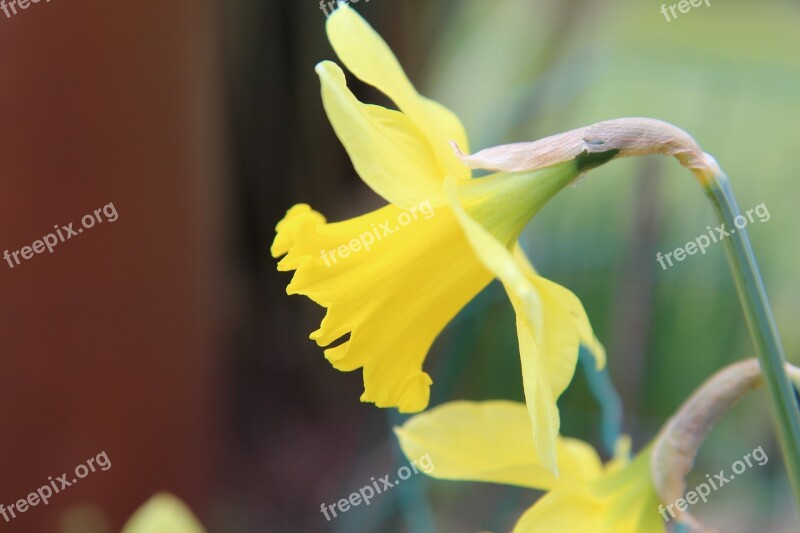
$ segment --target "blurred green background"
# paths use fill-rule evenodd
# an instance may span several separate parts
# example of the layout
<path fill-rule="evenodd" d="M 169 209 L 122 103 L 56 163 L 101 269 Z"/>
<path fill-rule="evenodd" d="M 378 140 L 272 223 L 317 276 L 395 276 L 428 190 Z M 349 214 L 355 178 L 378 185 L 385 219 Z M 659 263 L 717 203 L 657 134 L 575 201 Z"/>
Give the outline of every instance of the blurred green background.
<path fill-rule="evenodd" d="M 228 483 L 208 519 L 230 531 L 469 531 L 506 531 L 537 496 L 535 492 L 497 486 L 429 480 L 419 476 L 328 523 L 318 510 L 321 502 L 333 502 L 404 462 L 389 428 L 403 417 L 359 403 L 361 373 L 342 374 L 332 369 L 306 334 L 315 329 L 323 311 L 307 300 L 283 294 L 290 275 L 277 272 L 267 249 L 282 213 L 296 202 L 306 202 L 335 221 L 379 207 L 382 201 L 360 182 L 325 117 L 313 68 L 321 59 L 336 59 L 324 36 L 325 17 L 313 0 L 273 3 L 239 0 L 224 4 L 232 169 L 237 178 L 239 269 L 246 309 L 229 363 L 232 422 Z M 797 363 L 800 332 L 795 326 L 800 290 L 796 211 L 800 189 L 792 163 L 800 118 L 800 3 L 784 1 L 712 1 L 667 23 L 657 2 L 565 0 L 372 0 L 355 6 L 390 44 L 419 90 L 453 109 L 465 123 L 473 151 L 497 144 L 534 139 L 613 117 L 644 116 L 668 120 L 689 132 L 727 170 L 743 211 L 764 202 L 771 218 L 748 227 L 789 358 Z M 654 258 L 694 239 L 716 225 L 712 209 L 692 176 L 671 159 L 649 158 L 614 162 L 590 174 L 582 183 L 559 194 L 533 221 L 522 239 L 540 273 L 574 291 L 582 300 L 609 355 L 609 370 L 624 403 L 624 430 L 633 437 L 635 450 L 647 443 L 691 391 L 723 364 L 754 355 L 721 244 L 663 271 Z M 692 510 L 700 519 L 725 531 L 797 531 L 764 392 L 749 395 L 715 430 L 701 452 L 689 487 L 762 445 L 770 459 L 766 466 L 755 468 Z M 431 406 L 453 399 L 522 399 L 513 311 L 496 281 L 453 321 L 433 347 L 424 366 L 434 379 Z M 598 407 L 580 370 L 560 402 L 563 434 L 587 439 L 601 448 Z M 386 103 L 374 90 L 348 78 L 361 100 Z"/>

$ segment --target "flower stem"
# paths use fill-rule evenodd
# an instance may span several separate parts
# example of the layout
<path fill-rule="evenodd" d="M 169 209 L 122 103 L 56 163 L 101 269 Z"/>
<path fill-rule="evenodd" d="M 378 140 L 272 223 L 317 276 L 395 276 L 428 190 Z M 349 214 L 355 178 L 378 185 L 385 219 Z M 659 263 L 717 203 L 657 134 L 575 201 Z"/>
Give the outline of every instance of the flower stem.
<path fill-rule="evenodd" d="M 601 122 L 535 141 L 490 147 L 467 156 L 454 145 L 455 154 L 470 168 L 511 172 L 529 172 L 574 159 L 580 172 L 584 172 L 611 159 L 656 154 L 673 156 L 696 176 L 712 201 L 720 221 L 732 231 L 724 241 L 736 286 L 776 416 L 778 435 L 797 506 L 800 513 L 800 418 L 793 389 L 784 368 L 786 360 L 766 294 L 745 228 L 736 228 L 735 221 L 741 216 L 727 179 L 712 156 L 704 152 L 690 135 L 669 123 L 647 118 L 623 118 Z"/>
<path fill-rule="evenodd" d="M 735 283 L 751 336 L 755 346 L 766 385 L 777 419 L 777 432 L 790 482 L 793 490 L 798 511 L 800 511 L 800 414 L 797 407 L 795 392 L 786 371 L 786 359 L 756 260 L 745 228 L 736 226 L 737 217 L 744 219 L 740 212 L 727 177 L 719 170 L 706 183 L 706 191 L 713 204 L 719 220 L 726 227 L 720 228 L 731 233 L 723 240 Z"/>

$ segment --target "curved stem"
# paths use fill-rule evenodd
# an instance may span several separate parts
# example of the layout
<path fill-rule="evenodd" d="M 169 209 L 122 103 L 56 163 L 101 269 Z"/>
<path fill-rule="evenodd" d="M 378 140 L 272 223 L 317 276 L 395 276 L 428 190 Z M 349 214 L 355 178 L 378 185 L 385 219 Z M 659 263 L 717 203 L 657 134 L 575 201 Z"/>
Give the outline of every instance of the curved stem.
<path fill-rule="evenodd" d="M 789 478 L 795 497 L 796 505 L 800 510 L 800 414 L 797 407 L 795 392 L 785 370 L 786 359 L 777 329 L 746 229 L 737 227 L 735 222 L 741 215 L 727 177 L 720 171 L 714 173 L 713 178 L 706 183 L 706 191 L 713 205 L 719 220 L 731 234 L 723 240 L 739 297 L 756 350 L 777 421 L 777 431 Z"/>
<path fill-rule="evenodd" d="M 686 495 L 686 478 L 694 467 L 697 454 L 715 424 L 744 396 L 764 383 L 764 374 L 758 359 L 750 358 L 724 367 L 699 386 L 662 428 L 652 445 L 651 458 L 651 469 L 654 487 L 662 503 L 666 505 Z M 676 521 L 688 526 L 693 531 L 710 531 L 687 511 L 678 508 Z M 788 364 L 783 366 L 794 384 L 800 384 L 800 368 Z"/>
<path fill-rule="evenodd" d="M 795 498 L 796 508 L 800 512 L 800 419 L 793 390 L 784 368 L 786 360 L 756 261 L 745 229 L 734 226 L 736 217 L 741 216 L 726 176 L 712 156 L 704 152 L 692 137 L 682 130 L 666 122 L 646 118 L 636 117 L 604 121 L 532 142 L 515 143 L 488 148 L 467 156 L 452 142 L 456 155 L 471 168 L 512 172 L 528 172 L 567 161 L 574 161 L 580 174 L 613 159 L 654 154 L 673 156 L 696 176 L 710 198 L 720 221 L 731 230 L 730 235 L 723 239 L 740 300 L 758 356 L 777 421 L 777 432 Z"/>

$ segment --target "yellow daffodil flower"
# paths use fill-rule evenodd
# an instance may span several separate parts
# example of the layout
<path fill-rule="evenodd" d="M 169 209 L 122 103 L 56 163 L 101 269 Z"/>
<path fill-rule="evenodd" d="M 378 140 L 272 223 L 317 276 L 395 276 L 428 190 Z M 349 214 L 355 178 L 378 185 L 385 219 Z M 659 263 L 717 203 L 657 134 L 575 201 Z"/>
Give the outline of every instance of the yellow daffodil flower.
<path fill-rule="evenodd" d="M 549 491 L 521 516 L 514 529 L 514 533 L 664 533 L 666 529 L 658 510 L 659 501 L 652 481 L 649 446 L 631 461 L 627 461 L 627 450 L 621 450 L 617 457 L 604 466 L 591 446 L 579 440 L 559 436 L 556 440 L 560 477 L 555 477 L 543 463 L 530 437 L 530 421 L 525 404 L 505 401 L 470 402 L 460 401 L 445 404 L 413 417 L 395 431 L 405 456 L 412 458 L 427 454 L 435 467 L 427 475 L 442 479 L 500 483 Z"/>
<path fill-rule="evenodd" d="M 334 367 L 345 372 L 363 368 L 364 392 L 360 400 L 413 413 L 427 407 L 432 380 L 422 367 L 429 348 L 447 323 L 496 276 L 504 285 L 516 312 L 523 381 L 535 446 L 542 463 L 554 473 L 557 469 L 557 437 L 560 423 L 556 402 L 574 374 L 580 342 L 593 352 L 601 368 L 606 355 L 594 335 L 581 303 L 570 291 L 537 275 L 516 242 L 528 220 L 558 191 L 594 165 L 605 162 L 604 155 L 580 158 L 527 173 L 498 173 L 475 179 L 448 144 L 468 149 L 466 134 L 458 118 L 443 106 L 418 94 L 384 40 L 351 8 L 343 4 L 327 19 L 327 36 L 340 59 L 356 77 L 387 95 L 399 110 L 360 103 L 347 87 L 344 73 L 334 62 L 324 61 L 317 65 L 324 107 L 334 129 L 363 181 L 390 204 L 377 210 L 352 219 L 331 223 L 304 203 L 292 207 L 278 225 L 271 251 L 281 271 L 295 271 L 286 293 L 305 295 L 328 310 L 319 328 L 311 334 Z"/>
<path fill-rule="evenodd" d="M 121 533 L 206 533 L 203 527 L 184 503 L 173 495 L 166 493 L 161 493 L 154 496 L 139 508 L 122 528 Z"/>

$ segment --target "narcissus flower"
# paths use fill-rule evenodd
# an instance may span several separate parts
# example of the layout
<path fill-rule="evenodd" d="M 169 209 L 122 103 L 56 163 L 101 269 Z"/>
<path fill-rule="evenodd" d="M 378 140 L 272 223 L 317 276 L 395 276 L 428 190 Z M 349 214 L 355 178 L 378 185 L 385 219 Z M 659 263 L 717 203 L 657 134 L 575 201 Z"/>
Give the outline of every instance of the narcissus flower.
<path fill-rule="evenodd" d="M 536 450 L 545 467 L 555 471 L 559 419 L 556 401 L 572 379 L 580 342 L 589 347 L 603 367 L 606 354 L 594 336 L 581 303 L 570 291 L 537 275 L 516 242 L 526 223 L 551 197 L 586 170 L 608 159 L 604 154 L 565 161 L 526 173 L 498 173 L 475 179 L 448 144 L 468 149 L 466 134 L 458 118 L 445 107 L 418 94 L 385 42 L 353 9 L 343 5 L 327 19 L 327 34 L 337 55 L 356 77 L 386 94 L 399 110 L 360 103 L 348 88 L 343 71 L 329 60 L 317 65 L 325 110 L 357 173 L 368 186 L 388 202 L 387 206 L 353 219 L 332 223 L 305 204 L 294 205 L 279 224 L 271 251 L 281 271 L 296 271 L 286 292 L 305 295 L 328 310 L 326 316 L 311 338 L 326 349 L 324 354 L 334 367 L 345 372 L 363 368 L 364 392 L 360 400 L 406 412 L 417 412 L 428 406 L 431 381 L 422 364 L 434 340 L 450 320 L 496 276 L 504 285 L 516 312 L 524 388 Z"/>
<path fill-rule="evenodd" d="M 413 417 L 395 431 L 406 457 L 416 457 L 426 452 L 437 467 L 428 475 L 443 479 L 500 483 L 549 491 L 524 513 L 515 526 L 514 533 L 657 533 L 666 531 L 664 523 L 658 512 L 659 500 L 652 480 L 649 447 L 628 462 L 626 446 L 621 446 L 617 458 L 603 466 L 593 447 L 579 440 L 559 436 L 556 440 L 560 476 L 556 477 L 545 467 L 530 438 L 530 421 L 524 404 L 504 401 L 470 402 L 459 401 L 445 404 Z"/>
<path fill-rule="evenodd" d="M 139 508 L 122 528 L 121 533 L 206 533 L 204 528 L 184 503 L 176 497 L 167 493 L 158 493 Z"/>

